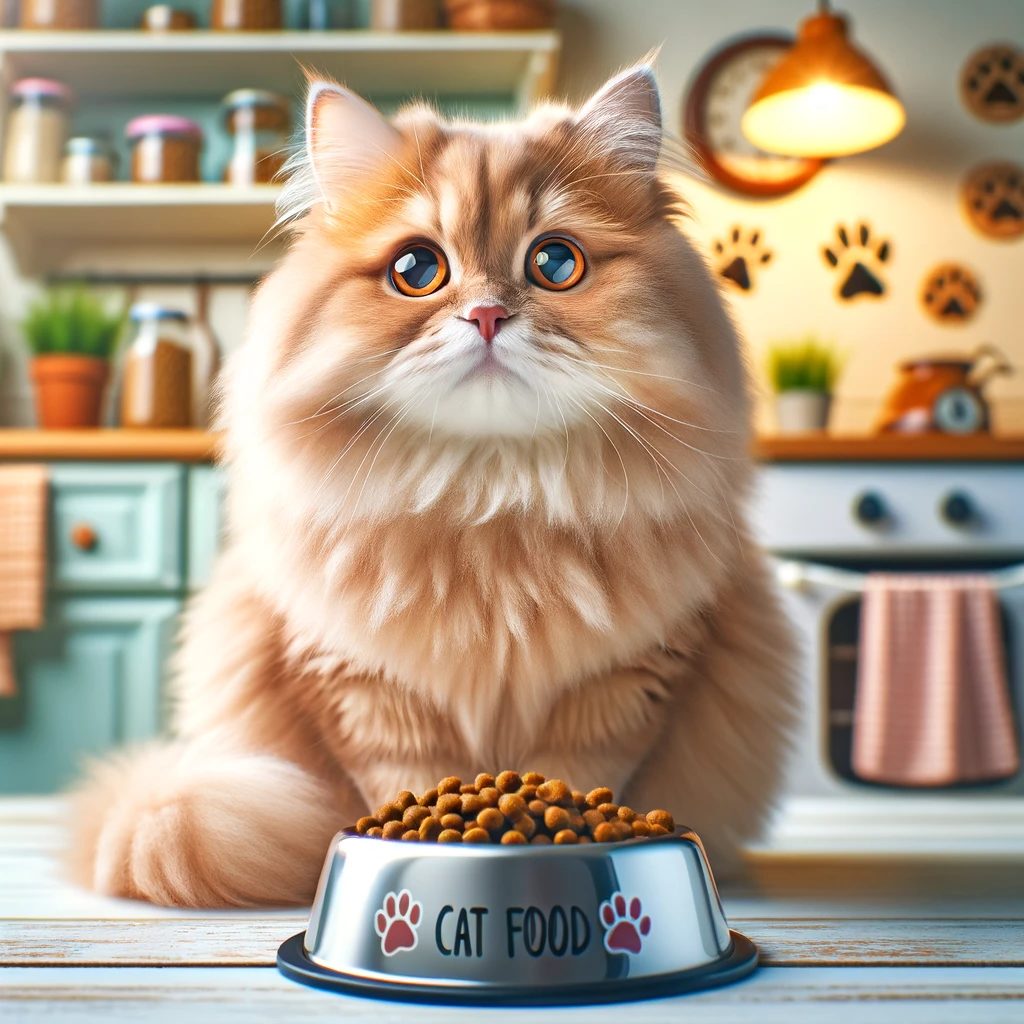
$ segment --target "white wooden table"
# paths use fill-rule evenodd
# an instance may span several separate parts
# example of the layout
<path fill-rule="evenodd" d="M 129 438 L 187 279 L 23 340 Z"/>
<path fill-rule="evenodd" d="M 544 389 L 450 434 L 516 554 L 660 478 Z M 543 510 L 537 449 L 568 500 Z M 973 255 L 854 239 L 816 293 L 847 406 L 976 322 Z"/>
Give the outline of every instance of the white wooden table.
<path fill-rule="evenodd" d="M 56 801 L 0 800 L 0 1020 L 27 1021 L 268 1021 L 433 1022 L 536 1019 L 597 1024 L 603 1022 L 821 1021 L 980 1022 L 1024 1021 L 1024 871 L 1000 873 L 985 869 L 970 873 L 913 869 L 905 874 L 870 863 L 837 867 L 810 862 L 774 872 L 762 863 L 758 884 L 722 893 L 730 923 L 759 943 L 763 965 L 752 978 L 730 987 L 683 997 L 600 1007 L 532 1010 L 426 1007 L 351 998 L 300 987 L 280 977 L 273 965 L 278 943 L 305 926 L 305 914 L 293 910 L 248 912 L 170 911 L 128 901 L 109 900 L 71 887 L 60 880 L 57 855 L 64 838 Z M 893 895 L 893 882 L 898 876 L 913 884 L 913 895 Z"/>

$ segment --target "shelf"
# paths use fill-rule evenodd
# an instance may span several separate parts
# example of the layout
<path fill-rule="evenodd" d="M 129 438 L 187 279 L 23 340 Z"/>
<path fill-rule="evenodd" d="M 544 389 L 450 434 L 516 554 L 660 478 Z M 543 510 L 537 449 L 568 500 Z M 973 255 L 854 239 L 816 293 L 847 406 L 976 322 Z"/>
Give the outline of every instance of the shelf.
<path fill-rule="evenodd" d="M 133 31 L 38 32 L 0 30 L 0 58 L 6 80 L 35 75 L 57 77 L 79 95 L 91 98 L 216 97 L 243 86 L 255 86 L 293 94 L 302 83 L 301 64 L 335 77 L 359 91 L 378 96 L 433 94 L 514 95 L 525 101 L 550 90 L 560 42 L 557 31 L 503 33 L 334 31 L 330 32 L 216 32 L 146 33 Z"/>
<path fill-rule="evenodd" d="M 1024 461 L 1024 435 L 1003 436 L 983 434 L 967 436 L 939 435 L 880 435 L 846 436 L 821 433 L 789 436 L 761 436 L 754 444 L 754 457 L 763 462 L 866 461 L 975 461 L 1008 462 Z"/>
<path fill-rule="evenodd" d="M 275 221 L 274 204 L 278 191 L 275 186 L 238 187 L 212 184 L 142 185 L 113 183 L 79 187 L 62 185 L 0 186 L 0 224 L 10 239 L 20 269 L 27 275 L 37 273 L 70 274 L 77 270 L 99 273 L 152 265 L 153 252 L 159 254 L 159 269 L 167 273 L 180 268 L 199 274 L 250 273 L 255 276 L 267 269 L 280 250 L 280 242 L 271 238 L 259 244 Z"/>
<path fill-rule="evenodd" d="M 126 460 L 165 460 L 187 462 L 207 462 L 215 459 L 219 444 L 219 435 L 199 429 L 156 429 L 101 428 L 74 430 L 0 429 L 0 459 L 93 460 L 107 461 Z"/>

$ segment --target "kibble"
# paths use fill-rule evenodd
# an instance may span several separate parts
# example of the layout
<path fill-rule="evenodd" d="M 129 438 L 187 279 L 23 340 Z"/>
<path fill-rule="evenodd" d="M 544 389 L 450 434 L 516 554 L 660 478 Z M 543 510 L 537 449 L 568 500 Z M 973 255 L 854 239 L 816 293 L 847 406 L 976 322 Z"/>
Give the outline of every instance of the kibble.
<path fill-rule="evenodd" d="M 539 773 L 507 770 L 494 774 L 479 772 L 471 783 L 463 783 L 459 777 L 448 776 L 417 798 L 411 790 L 402 790 L 395 799 L 356 821 L 355 832 L 369 837 L 416 842 L 466 843 L 516 845 L 567 845 L 617 842 L 668 835 L 675 831 L 675 820 L 667 810 L 655 809 L 645 813 L 614 802 L 613 791 L 601 786 L 586 793 L 571 789 L 562 779 L 547 779 Z"/>
<path fill-rule="evenodd" d="M 399 820 L 389 820 L 383 827 L 383 837 L 386 839 L 397 839 L 402 837 L 407 830 L 403 822 Z"/>

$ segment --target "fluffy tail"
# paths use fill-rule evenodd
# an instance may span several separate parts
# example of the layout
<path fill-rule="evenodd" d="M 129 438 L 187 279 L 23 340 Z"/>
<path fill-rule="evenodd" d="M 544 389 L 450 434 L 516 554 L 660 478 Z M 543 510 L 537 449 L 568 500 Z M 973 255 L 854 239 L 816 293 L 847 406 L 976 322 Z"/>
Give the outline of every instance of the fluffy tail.
<path fill-rule="evenodd" d="M 358 808 L 344 808 L 327 786 L 298 766 L 273 755 L 224 752 L 210 742 L 165 742 L 123 753 L 97 764 L 73 796 L 72 840 L 69 867 L 76 881 L 107 895 L 144 899 L 163 905 L 202 907 L 301 904 L 311 901 L 330 837 Z"/>

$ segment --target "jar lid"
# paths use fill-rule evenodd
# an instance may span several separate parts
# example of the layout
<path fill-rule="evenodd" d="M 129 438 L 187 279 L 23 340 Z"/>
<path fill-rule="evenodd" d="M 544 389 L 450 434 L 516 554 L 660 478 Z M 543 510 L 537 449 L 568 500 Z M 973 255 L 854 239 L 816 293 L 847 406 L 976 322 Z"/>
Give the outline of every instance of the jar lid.
<path fill-rule="evenodd" d="M 73 94 L 69 88 L 56 80 L 38 77 L 22 78 L 15 82 L 11 88 L 12 96 L 25 98 L 44 97 L 54 98 L 70 104 L 73 99 Z"/>
<path fill-rule="evenodd" d="M 111 144 L 106 138 L 98 136 L 76 136 L 68 139 L 65 145 L 65 153 L 72 155 L 88 156 L 99 155 L 109 156 L 111 151 Z"/>
<path fill-rule="evenodd" d="M 151 320 L 187 322 L 188 318 L 187 314 L 176 308 L 165 306 L 157 302 L 150 301 L 136 302 L 131 306 L 129 314 L 130 318 L 133 322 L 138 322 Z"/>
<path fill-rule="evenodd" d="M 149 135 L 176 135 L 194 139 L 198 141 L 202 141 L 202 129 L 196 122 L 182 116 L 163 114 L 140 115 L 127 123 L 125 130 L 125 134 L 128 139 L 134 139 Z"/>
<path fill-rule="evenodd" d="M 232 91 L 223 98 L 222 103 L 223 107 L 227 109 L 250 106 L 257 107 L 273 107 L 284 111 L 290 114 L 291 104 L 288 98 L 280 94 L 267 90 L 252 88 L 241 88 Z"/>

